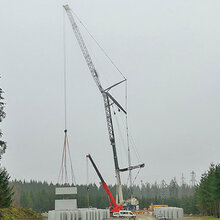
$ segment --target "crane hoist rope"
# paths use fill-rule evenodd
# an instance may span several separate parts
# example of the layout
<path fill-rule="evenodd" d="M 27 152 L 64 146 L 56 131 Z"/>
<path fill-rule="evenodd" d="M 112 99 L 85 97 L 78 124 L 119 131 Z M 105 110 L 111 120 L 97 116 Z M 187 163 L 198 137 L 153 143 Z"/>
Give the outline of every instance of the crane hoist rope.
<path fill-rule="evenodd" d="M 87 185 L 87 199 L 88 209 L 90 206 L 90 196 L 89 181 L 89 170 L 88 161 L 88 157 L 86 157 L 86 167 L 87 181 L 86 179 Z"/>
<path fill-rule="evenodd" d="M 64 82 L 64 125 L 65 129 L 64 130 L 64 141 L 62 157 L 60 170 L 58 178 L 58 183 L 64 184 L 69 183 L 68 178 L 67 158 L 67 154 L 69 157 L 70 168 L 71 176 L 71 183 L 69 184 L 76 185 L 76 182 L 73 170 L 71 154 L 70 153 L 69 143 L 68 139 L 67 128 L 67 81 L 66 54 L 66 33 L 65 16 L 65 12 L 63 9 L 63 70 L 64 78 L 63 76 Z"/>

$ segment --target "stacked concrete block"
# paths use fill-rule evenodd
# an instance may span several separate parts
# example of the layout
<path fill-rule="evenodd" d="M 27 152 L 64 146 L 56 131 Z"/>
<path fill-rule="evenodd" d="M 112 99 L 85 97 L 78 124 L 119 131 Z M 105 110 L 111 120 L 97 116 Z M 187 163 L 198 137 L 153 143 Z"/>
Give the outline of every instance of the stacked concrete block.
<path fill-rule="evenodd" d="M 157 218 L 162 216 L 164 218 L 168 219 L 172 219 L 183 218 L 184 217 L 184 213 L 182 208 L 172 207 L 155 207 L 154 210 L 154 216 Z"/>
<path fill-rule="evenodd" d="M 109 209 L 101 209 L 91 208 L 87 209 L 85 208 L 83 209 L 77 208 L 77 203 L 76 199 L 63 199 L 59 200 L 55 200 L 55 210 L 49 211 L 48 216 L 48 220 L 102 220 L 110 217 L 110 214 Z M 56 188 L 56 195 L 72 195 L 77 194 L 77 188 L 75 187 L 58 187 L 60 188 Z"/>
<path fill-rule="evenodd" d="M 94 208 L 90 209 L 82 209 L 70 210 L 66 210 L 60 211 L 62 210 L 57 210 L 49 211 L 48 216 L 48 220 L 103 220 L 110 217 L 108 209 L 97 209 Z"/>

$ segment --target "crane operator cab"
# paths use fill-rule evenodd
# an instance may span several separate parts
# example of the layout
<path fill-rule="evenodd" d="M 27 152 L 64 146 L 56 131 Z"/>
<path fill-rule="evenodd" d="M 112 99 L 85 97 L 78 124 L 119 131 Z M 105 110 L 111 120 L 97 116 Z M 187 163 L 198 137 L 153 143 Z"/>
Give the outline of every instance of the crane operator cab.
<path fill-rule="evenodd" d="M 122 210 L 118 212 L 114 212 L 112 216 L 112 217 L 121 218 L 130 218 L 135 219 L 136 217 L 136 215 L 130 211 L 126 210 Z"/>

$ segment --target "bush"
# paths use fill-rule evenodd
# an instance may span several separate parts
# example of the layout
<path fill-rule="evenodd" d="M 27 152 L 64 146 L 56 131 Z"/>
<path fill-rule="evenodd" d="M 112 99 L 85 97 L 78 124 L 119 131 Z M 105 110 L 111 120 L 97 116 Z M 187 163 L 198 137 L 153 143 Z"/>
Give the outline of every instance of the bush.
<path fill-rule="evenodd" d="M 8 208 L 0 209 L 0 220 L 7 220 L 24 219 L 42 219 L 42 216 L 38 213 L 34 211 L 30 208 L 12 207 L 10 208 Z"/>

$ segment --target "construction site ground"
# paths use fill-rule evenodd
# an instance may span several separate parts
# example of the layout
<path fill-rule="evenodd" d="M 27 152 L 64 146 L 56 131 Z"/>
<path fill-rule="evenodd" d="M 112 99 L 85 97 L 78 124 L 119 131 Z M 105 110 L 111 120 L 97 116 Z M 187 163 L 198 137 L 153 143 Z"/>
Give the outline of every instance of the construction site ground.
<path fill-rule="evenodd" d="M 158 220 L 156 218 L 150 215 L 146 214 L 138 214 L 135 220 Z M 114 220 L 112 219 L 117 220 L 123 220 L 121 219 L 126 220 L 132 220 L 133 218 L 128 219 L 130 218 L 110 218 L 106 220 Z"/>
<path fill-rule="evenodd" d="M 138 214 L 136 218 L 136 220 L 157 220 L 154 216 L 147 214 Z M 178 218 L 178 220 L 200 220 L 203 218 L 201 217 L 197 217 L 194 216 L 190 217 Z M 122 220 L 122 218 L 107 218 L 109 219 L 105 219 L 108 220 Z M 128 218 L 127 218 L 123 218 L 123 220 L 133 220 Z M 44 219 L 43 217 L 43 220 L 47 220 L 46 216 Z M 35 219 L 38 220 L 40 219 Z M 21 220 L 20 218 L 19 220 Z M 27 220 L 26 218 L 25 220 Z M 32 220 L 34 220 L 33 218 Z"/>
<path fill-rule="evenodd" d="M 157 220 L 154 216 L 147 214 L 138 214 L 136 218 L 136 220 Z M 201 217 L 185 217 L 184 218 L 180 218 L 177 220 L 201 220 Z M 122 218 L 110 218 L 107 220 L 114 220 L 112 219 L 117 220 L 122 220 Z M 123 218 L 123 220 L 132 220 L 128 218 L 127 218 Z"/>

